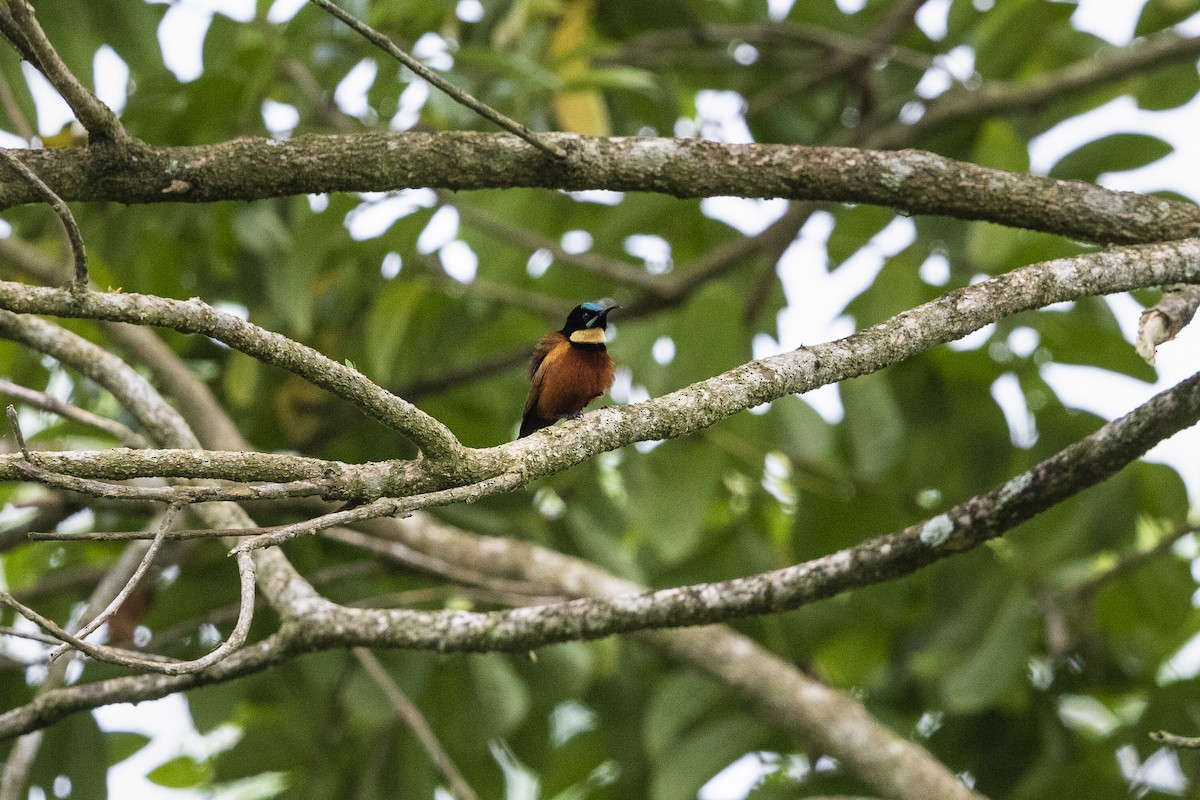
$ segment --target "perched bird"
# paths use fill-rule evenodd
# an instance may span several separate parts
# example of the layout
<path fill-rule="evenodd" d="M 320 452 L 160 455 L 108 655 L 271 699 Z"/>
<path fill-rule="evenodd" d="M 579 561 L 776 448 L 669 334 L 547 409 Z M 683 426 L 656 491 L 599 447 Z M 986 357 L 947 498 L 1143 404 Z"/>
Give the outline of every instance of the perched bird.
<path fill-rule="evenodd" d="M 618 306 L 605 307 L 587 301 L 571 311 L 562 329 L 548 333 L 537 344 L 530 366 L 532 385 L 525 407 L 519 438 L 551 425 L 559 419 L 578 415 L 584 407 L 611 387 L 614 377 L 613 363 L 606 350 L 606 315 Z"/>

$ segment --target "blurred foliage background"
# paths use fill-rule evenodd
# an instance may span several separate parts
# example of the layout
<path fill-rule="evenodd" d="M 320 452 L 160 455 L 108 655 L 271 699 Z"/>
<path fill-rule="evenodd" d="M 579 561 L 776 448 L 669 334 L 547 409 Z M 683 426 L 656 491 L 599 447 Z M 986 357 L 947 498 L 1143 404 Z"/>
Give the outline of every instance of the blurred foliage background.
<path fill-rule="evenodd" d="M 847 334 L 978 278 L 1095 246 L 985 223 L 899 216 L 887 209 L 827 204 L 789 210 L 796 230 L 706 274 L 706 258 L 777 221 L 783 202 L 683 201 L 652 195 L 515 190 L 294 197 L 251 203 L 76 206 L 98 286 L 183 298 L 196 295 L 353 365 L 437 417 L 472 447 L 511 439 L 525 394 L 529 346 L 582 299 L 611 298 L 629 310 L 614 318 L 615 402 L 660 394 L 781 348 Z M 949 98 L 965 102 L 992 84 L 1026 85 L 1117 49 L 1072 24 L 1075 3 L 1040 0 L 899 2 L 631 0 L 346 0 L 343 6 L 396 39 L 472 94 L 536 129 L 604 135 L 675 135 L 802 144 L 860 144 L 901 129 L 906 145 L 997 168 L 1028 171 L 1032 138 L 1121 96 L 1148 110 L 1177 109 L 1200 91 L 1194 56 L 997 116 L 971 113 L 932 129 L 896 127 Z M 986 547 L 898 581 L 735 626 L 823 682 L 855 692 L 879 720 L 918 741 L 993 798 L 1118 797 L 1195 792 L 1196 758 L 1158 750 L 1147 730 L 1195 731 L 1200 715 L 1193 683 L 1169 661 L 1197 633 L 1190 537 L 1130 570 L 1113 568 L 1184 527 L 1189 503 L 1181 477 L 1165 465 L 1140 463 Z M 1146 382 L 1156 373 L 1133 353 L 1108 302 L 1094 299 L 1006 320 L 969 339 L 822 393 L 817 406 L 789 397 L 688 439 L 612 452 L 524 492 L 437 512 L 468 530 L 532 540 L 654 586 L 727 578 L 790 565 L 909 524 L 1004 480 L 1094 430 L 1103 420 L 1065 405 L 1044 373 L 1051 364 L 1090 365 Z M 625 638 L 544 648 L 535 657 L 379 653 L 483 797 L 689 799 L 730 763 L 755 764 L 760 781 L 726 781 L 757 798 L 866 793 L 868 788 L 805 744 L 753 717 L 721 685 L 682 670 Z M 210 16 L 198 75 L 184 80 L 166 66 L 182 46 L 164 32 L 185 5 L 57 0 L 35 4 L 50 39 L 84 82 L 121 87 L 121 119 L 134 136 L 158 145 L 377 129 L 489 129 L 472 114 L 423 84 L 317 8 L 279 1 Z M 224 744 L 168 760 L 148 775 L 157 785 L 241 797 L 431 797 L 441 778 L 348 652 L 307 655 L 277 670 L 188 694 L 198 731 L 225 730 Z M 297 378 L 204 339 L 163 332 L 164 339 L 214 389 L 253 446 L 355 462 L 410 456 L 401 438 Z M 237 585 L 222 547 L 176 545 L 163 561 L 140 635 L 170 655 L 197 655 L 227 628 Z M 334 601 L 487 608 L 491 600 L 387 566 L 345 545 L 309 538 L 288 544 L 288 557 Z M 8 542 L 2 561 L 7 587 L 55 619 L 67 619 L 120 550 L 117 545 Z M 64 775 L 72 797 L 104 798 L 106 770 L 146 744 L 140 734 L 104 732 L 84 713 L 48 730 L 34 780 L 50 794 Z M 1159 161 L 1172 147 L 1154 135 L 1103 137 L 1057 161 L 1051 175 L 1086 180 Z M 123 412 L 95 386 L 7 342 L 0 343 L 0 373 L 120 419 Z M 0 671 L 0 708 L 26 703 L 38 678 L 28 647 L 6 644 Z M 14 135 L 38 118 L 26 69 L 3 47 L 0 68 L 13 97 L 0 126 Z M 58 225 L 42 206 L 6 212 L 13 235 L 60 259 Z M 582 269 L 575 254 L 601 255 L 686 288 L 662 295 Z M 49 525 L 128 530 L 146 522 L 133 510 L 59 506 Z M 115 446 L 90 429 L 42 415 L 33 443 L 55 449 Z M 1195 2 L 1148 0 L 1139 14 L 1137 36 L 1168 28 L 1197 11 Z M 43 488 L 4 485 L 0 501 L 50 503 Z M 254 510 L 262 524 L 294 520 L 296 511 Z M 78 146 L 68 130 L 45 137 L 46 146 Z M 85 680 L 119 674 L 89 661 Z M 90 323 L 66 322 L 83 336 L 104 338 Z"/>

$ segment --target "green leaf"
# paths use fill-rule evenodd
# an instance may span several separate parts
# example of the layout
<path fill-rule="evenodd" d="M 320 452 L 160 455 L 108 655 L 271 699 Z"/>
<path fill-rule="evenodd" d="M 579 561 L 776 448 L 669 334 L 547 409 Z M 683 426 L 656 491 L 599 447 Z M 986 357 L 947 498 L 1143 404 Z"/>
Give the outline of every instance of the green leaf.
<path fill-rule="evenodd" d="M 720 449 L 689 443 L 680 443 L 672 446 L 658 448 L 631 461 L 623 471 L 629 493 L 630 533 L 636 541 L 645 543 L 665 564 L 674 564 L 691 555 L 700 544 L 709 507 L 719 487 L 725 459 Z"/>
<path fill-rule="evenodd" d="M 1166 66 L 1151 73 L 1138 82 L 1139 86 L 1134 92 L 1139 108 L 1150 111 L 1158 111 L 1176 108 L 1193 99 L 1200 90 L 1200 73 L 1194 60 L 1179 64 Z"/>
<path fill-rule="evenodd" d="M 507 735 L 529 715 L 531 704 L 530 692 L 525 682 L 512 667 L 509 656 L 494 653 L 473 655 L 469 661 L 469 671 L 476 691 L 473 701 L 477 709 L 479 721 L 488 736 L 497 737 Z"/>
<path fill-rule="evenodd" d="M 734 714 L 709 724 L 690 733 L 673 748 L 667 761 L 655 771 L 649 795 L 652 800 L 694 800 L 699 789 L 718 772 L 735 759 L 755 747 L 765 734 L 764 726 L 759 719 L 747 714 Z"/>
<path fill-rule="evenodd" d="M 1019 135 L 1010 121 L 1003 119 L 989 119 L 981 125 L 976 141 L 973 161 L 983 166 L 1017 172 L 1026 172 L 1029 168 L 1029 153 L 1026 140 Z"/>
<path fill-rule="evenodd" d="M 179 756 L 150 771 L 146 776 L 150 781 L 160 786 L 175 789 L 181 789 L 199 786 L 207 783 L 209 776 L 209 770 L 205 765 L 187 756 Z"/>
<path fill-rule="evenodd" d="M 1173 26 L 1194 15 L 1197 10 L 1194 0 L 1149 0 L 1143 6 L 1134 33 L 1134 37 L 1142 37 Z"/>
<path fill-rule="evenodd" d="M 367 321 L 367 334 L 370 345 L 367 361 L 374 379 L 382 383 L 389 383 L 392 379 L 407 336 L 413 325 L 419 309 L 429 290 L 425 281 L 404 281 L 392 283 L 380 294 L 369 313 Z"/>
<path fill-rule="evenodd" d="M 664 677 L 655 688 L 647 707 L 643 729 L 643 745 L 648 755 L 654 760 L 663 761 L 672 758 L 677 741 L 715 705 L 722 695 L 719 687 L 711 680 L 692 672 L 680 672 Z"/>
<path fill-rule="evenodd" d="M 1172 152 L 1172 146 L 1161 139 L 1146 134 L 1120 133 L 1103 137 L 1083 145 L 1057 162 L 1049 173 L 1051 177 L 1081 180 L 1094 183 L 1101 174 L 1133 170 L 1155 162 Z"/>
<path fill-rule="evenodd" d="M 566 81 L 563 88 L 567 90 L 594 89 L 615 89 L 651 92 L 656 88 L 657 81 L 652 72 L 630 67 L 598 67 L 588 69 L 583 73 Z"/>
<path fill-rule="evenodd" d="M 905 425 L 889 386 L 881 376 L 869 376 L 844 382 L 839 386 L 846 416 L 844 425 L 848 433 L 854 471 L 866 481 L 878 480 L 899 460 L 904 451 Z"/>
<path fill-rule="evenodd" d="M 940 693 L 943 704 L 948 711 L 961 714 L 976 713 L 995 707 L 1023 681 L 1030 651 L 1030 626 L 1032 615 L 1028 598 L 1021 592 L 1011 592 L 994 612 L 991 622 L 978 631 L 978 642 L 963 661 L 949 670 L 940 685 Z"/>
<path fill-rule="evenodd" d="M 140 750 L 151 741 L 150 737 L 141 734 L 129 732 L 113 732 L 105 735 L 104 739 L 110 765 L 114 765 L 130 757 Z"/>

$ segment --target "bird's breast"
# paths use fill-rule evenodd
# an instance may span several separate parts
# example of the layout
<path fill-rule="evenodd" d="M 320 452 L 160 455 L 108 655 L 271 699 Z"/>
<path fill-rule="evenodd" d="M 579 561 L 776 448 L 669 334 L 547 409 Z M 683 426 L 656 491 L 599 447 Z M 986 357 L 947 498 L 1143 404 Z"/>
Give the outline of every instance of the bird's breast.
<path fill-rule="evenodd" d="M 543 367 L 544 373 L 537 403 L 538 414 L 546 418 L 556 418 L 568 416 L 578 413 L 589 403 L 611 387 L 614 377 L 613 362 L 603 347 L 590 348 L 574 346 L 564 341 L 547 354 Z"/>

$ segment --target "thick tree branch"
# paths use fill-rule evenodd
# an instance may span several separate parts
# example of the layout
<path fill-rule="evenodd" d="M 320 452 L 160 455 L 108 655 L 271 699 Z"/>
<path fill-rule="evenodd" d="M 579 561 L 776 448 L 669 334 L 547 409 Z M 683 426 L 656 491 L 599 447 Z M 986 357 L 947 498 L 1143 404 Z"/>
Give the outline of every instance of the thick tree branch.
<path fill-rule="evenodd" d="M 354 466 L 281 456 L 204 454 L 202 465 L 194 455 L 175 453 L 161 460 L 137 451 L 73 454 L 34 454 L 33 459 L 40 467 L 69 475 L 87 469 L 87 477 L 120 477 L 155 476 L 197 465 L 197 476 L 247 480 L 247 470 L 225 475 L 220 466 L 236 467 L 241 457 L 269 467 L 270 473 L 248 479 L 286 481 L 325 476 L 331 483 L 330 496 L 368 498 L 435 491 L 519 471 L 524 482 L 559 472 L 599 453 L 641 441 L 674 438 L 696 432 L 740 411 L 792 394 L 874 372 L 937 345 L 952 341 L 1009 315 L 1068 300 L 1165 284 L 1200 283 L 1200 239 L 1127 247 L 1031 265 L 952 292 L 846 338 L 753 361 L 670 394 L 631 406 L 605 408 L 508 444 L 481 450 L 465 449 L 461 461 L 427 470 L 423 462 L 383 462 Z M 177 310 L 202 306 L 198 301 L 145 303 L 140 295 L 90 293 L 83 295 L 63 290 L 0 282 L 0 308 L 26 313 L 83 316 L 161 324 L 180 330 L 192 330 L 193 318 L 172 316 Z M 35 345 L 40 323 L 0 314 L 0 335 Z M 0 479 L 21 477 L 11 455 L 0 459 Z M 200 331 L 221 339 L 226 326 L 205 324 Z M 120 464 L 121 475 L 97 474 L 109 460 Z M 230 336 L 226 342 L 236 347 L 241 340 Z M 204 321 L 217 312 L 210 310 L 199 317 Z"/>
<path fill-rule="evenodd" d="M 914 214 L 935 214 L 1038 230 L 1093 242 L 1124 243 L 1176 240 L 1200 233 L 1200 210 L 1190 204 L 1090 185 L 991 169 L 921 151 L 878 151 L 849 148 L 719 143 L 697 139 L 580 137 L 568 134 L 547 135 L 574 154 L 568 163 L 549 160 L 506 133 L 408 133 L 294 137 L 288 140 L 240 139 L 216 145 L 189 147 L 130 146 L 117 152 L 92 152 L 84 147 L 16 153 L 64 200 L 109 200 L 126 203 L 239 201 L 333 191 L 380 191 L 422 187 L 465 189 L 536 187 L 569 190 L 598 189 L 657 192 L 679 197 L 736 196 L 875 204 Z M 21 182 L 0 183 L 0 209 L 42 200 L 32 188 Z"/>
<path fill-rule="evenodd" d="M 503 650 L 516 651 L 561 641 L 598 638 L 620 632 L 705 623 L 793 608 L 837 593 L 904 575 L 946 556 L 969 550 L 1115 473 L 1159 441 L 1200 421 L 1200 373 L 1000 486 L 919 524 L 804 564 L 751 577 L 602 600 L 589 600 L 491 613 L 350 609 L 325 602 L 305 615 L 307 642 L 321 649 L 347 645 L 377 645 L 445 651 Z"/>

